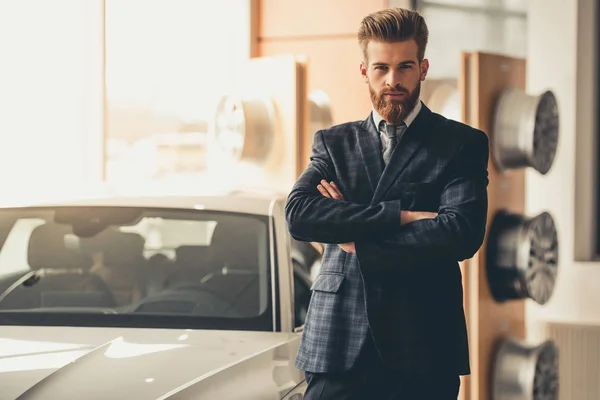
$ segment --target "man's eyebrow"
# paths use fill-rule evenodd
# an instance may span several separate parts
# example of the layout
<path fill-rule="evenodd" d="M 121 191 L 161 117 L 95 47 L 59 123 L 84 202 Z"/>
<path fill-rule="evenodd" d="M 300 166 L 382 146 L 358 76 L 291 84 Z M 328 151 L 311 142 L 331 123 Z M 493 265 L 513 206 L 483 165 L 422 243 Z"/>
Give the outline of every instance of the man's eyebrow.
<path fill-rule="evenodd" d="M 412 60 L 406 60 L 408 61 L 403 61 L 397 64 L 400 65 L 416 65 L 416 62 Z M 389 66 L 389 64 L 382 62 L 375 62 L 371 64 L 375 66 Z"/>

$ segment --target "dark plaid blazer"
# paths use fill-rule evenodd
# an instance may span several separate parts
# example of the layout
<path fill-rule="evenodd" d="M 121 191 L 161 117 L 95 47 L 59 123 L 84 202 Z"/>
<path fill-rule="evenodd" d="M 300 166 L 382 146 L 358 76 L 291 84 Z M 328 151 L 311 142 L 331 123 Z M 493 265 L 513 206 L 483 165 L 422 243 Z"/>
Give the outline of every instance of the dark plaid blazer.
<path fill-rule="evenodd" d="M 470 374 L 468 342 L 463 306 L 462 280 L 458 262 L 472 257 L 482 244 L 486 227 L 489 143 L 485 133 L 432 112 L 425 105 L 405 133 L 386 167 L 383 161 L 379 134 L 370 115 L 365 121 L 345 123 L 316 133 L 310 163 L 293 188 L 286 203 L 286 216 L 289 231 L 296 240 L 326 243 L 320 272 L 312 287 L 313 292 L 296 364 L 298 368 L 311 372 L 342 372 L 352 367 L 368 335 L 372 335 L 380 357 L 391 366 L 407 373 L 456 373 L 461 375 Z M 316 188 L 321 179 L 335 181 L 345 197 L 343 201 L 323 197 Z M 400 210 L 438 212 L 438 217 L 400 225 Z M 337 243 L 356 242 L 356 254 L 346 254 Z"/>

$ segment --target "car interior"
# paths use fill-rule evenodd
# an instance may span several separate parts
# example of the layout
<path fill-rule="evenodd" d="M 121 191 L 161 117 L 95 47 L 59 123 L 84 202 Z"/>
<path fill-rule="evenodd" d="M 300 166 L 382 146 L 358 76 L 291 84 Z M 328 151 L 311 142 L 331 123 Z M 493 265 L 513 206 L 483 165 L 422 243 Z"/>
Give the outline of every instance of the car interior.
<path fill-rule="evenodd" d="M 73 235 L 78 226 L 55 222 L 52 218 L 40 219 L 30 232 L 19 233 L 22 239 L 27 237 L 25 267 L 11 273 L 3 273 L 3 260 L 0 256 L 0 310 L 29 310 L 113 313 L 137 313 L 167 315 L 188 315 L 224 318 L 252 318 L 265 312 L 270 297 L 269 256 L 263 224 L 249 218 L 217 218 L 209 239 L 201 243 L 190 244 L 193 240 L 180 240 L 175 247 L 156 244 L 156 231 L 164 236 L 173 235 L 164 228 L 146 232 L 136 228 L 142 225 L 139 219 L 127 226 L 111 225 L 83 236 Z M 293 254 L 296 327 L 303 325 L 310 299 L 310 272 L 306 261 L 315 259 L 314 251 L 293 243 Z M 0 250 L 0 255 L 7 250 L 8 242 L 4 236 L 4 245 Z"/>

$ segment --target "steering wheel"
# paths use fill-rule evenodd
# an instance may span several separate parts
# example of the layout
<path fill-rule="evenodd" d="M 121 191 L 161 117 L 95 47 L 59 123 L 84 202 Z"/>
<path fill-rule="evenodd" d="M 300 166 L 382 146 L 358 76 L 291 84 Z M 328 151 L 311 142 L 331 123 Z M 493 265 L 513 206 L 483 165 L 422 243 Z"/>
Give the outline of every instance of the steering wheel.
<path fill-rule="evenodd" d="M 46 275 L 55 276 L 64 275 L 62 276 L 76 275 L 89 279 L 88 283 L 95 289 L 104 294 L 104 297 L 108 303 L 106 307 L 112 307 L 116 306 L 116 301 L 113 293 L 106 282 L 98 276 L 87 271 L 83 275 L 79 275 L 79 272 L 69 270 L 63 271 L 59 269 L 51 268 L 41 268 L 36 270 L 32 270 L 24 274 L 7 288 L 4 292 L 0 293 L 0 302 L 4 301 L 7 298 L 19 287 L 24 286 L 28 288 L 36 285 L 43 281 Z M 84 288 L 79 290 L 85 292 Z"/>
<path fill-rule="evenodd" d="M 180 291 L 190 291 L 210 293 L 214 298 L 218 298 L 220 302 L 227 305 L 225 311 L 228 313 L 232 308 L 236 315 L 240 315 L 237 311 L 235 306 L 237 302 L 235 299 L 233 301 L 222 293 L 207 285 L 202 285 L 185 283 L 183 284 L 174 286 L 171 290 Z"/>
<path fill-rule="evenodd" d="M 108 284 L 99 276 L 92 273 L 87 273 L 85 276 L 91 279 L 92 284 L 100 291 L 104 293 L 105 297 L 110 304 L 109 308 L 117 306 L 117 302 L 113 292 L 110 288 Z"/>

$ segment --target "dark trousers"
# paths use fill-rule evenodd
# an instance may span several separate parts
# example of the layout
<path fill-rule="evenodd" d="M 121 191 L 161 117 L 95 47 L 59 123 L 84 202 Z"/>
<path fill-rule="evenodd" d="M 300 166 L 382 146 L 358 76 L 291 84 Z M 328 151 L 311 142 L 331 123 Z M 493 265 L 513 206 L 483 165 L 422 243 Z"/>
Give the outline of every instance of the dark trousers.
<path fill-rule="evenodd" d="M 305 372 L 308 387 L 303 400 L 444 400 L 457 400 L 460 386 L 460 377 L 456 375 L 433 374 L 429 375 L 403 374 L 384 364 L 378 356 L 370 335 L 359 359 L 351 371 L 339 373 L 315 373 Z"/>

